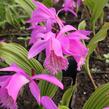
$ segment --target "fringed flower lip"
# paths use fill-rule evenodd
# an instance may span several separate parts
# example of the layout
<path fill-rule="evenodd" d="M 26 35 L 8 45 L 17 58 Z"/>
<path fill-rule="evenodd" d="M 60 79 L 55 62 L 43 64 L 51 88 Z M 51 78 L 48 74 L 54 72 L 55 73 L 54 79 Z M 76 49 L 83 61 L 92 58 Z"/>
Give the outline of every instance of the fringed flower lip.
<path fill-rule="evenodd" d="M 5 68 L 1 68 L 0 71 L 15 72 L 15 74 L 6 76 L 0 76 L 0 93 L 3 93 L 1 94 L 0 95 L 0 103 L 1 103 L 3 107 L 11 109 L 17 109 L 17 105 L 16 101 L 18 96 L 18 94 L 22 87 L 28 83 L 29 85 L 30 90 L 32 94 L 36 100 L 39 105 L 42 104 L 43 104 L 44 107 L 43 101 L 40 94 L 40 90 L 38 84 L 33 80 L 44 80 L 50 82 L 50 83 L 55 85 L 61 88 L 62 89 L 64 88 L 62 83 L 57 79 L 53 76 L 52 76 L 45 74 L 41 74 L 35 75 L 31 77 L 22 69 L 15 64 L 14 64 L 10 66 Z M 58 109 L 56 108 L 51 108 L 54 109 Z M 54 107 L 54 104 L 53 105 Z"/>

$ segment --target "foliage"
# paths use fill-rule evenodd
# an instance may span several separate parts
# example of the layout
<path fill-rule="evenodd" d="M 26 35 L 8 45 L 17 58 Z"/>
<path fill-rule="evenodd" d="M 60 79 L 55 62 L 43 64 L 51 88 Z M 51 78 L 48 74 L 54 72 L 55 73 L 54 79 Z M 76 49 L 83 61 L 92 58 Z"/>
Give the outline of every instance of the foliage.
<path fill-rule="evenodd" d="M 91 76 L 89 68 L 89 62 L 91 54 L 93 53 L 97 46 L 99 42 L 105 39 L 107 35 L 107 31 L 109 28 L 109 24 L 107 21 L 102 27 L 95 35 L 90 41 L 88 45 L 87 46 L 89 50 L 86 60 L 85 67 L 91 79 Z M 92 81 L 93 81 L 93 80 L 92 79 Z M 94 82 L 93 83 L 94 85 Z M 96 87 L 96 86 L 95 85 L 95 87 Z"/>
<path fill-rule="evenodd" d="M 31 15 L 32 11 L 35 7 L 31 0 L 12 0 L 8 1 L 6 0 L 2 1 L 2 0 L 0 2 L 0 10 L 1 14 L 0 21 L 0 25 L 1 27 L 5 26 L 6 23 L 8 23 L 15 27 L 19 27 L 20 28 L 22 23 L 24 23 L 25 19 L 29 18 Z"/>
<path fill-rule="evenodd" d="M 71 86 L 65 91 L 61 101 L 61 105 L 63 105 L 69 107 L 69 104 L 72 97 L 75 91 L 76 87 L 76 85 L 72 85 L 74 86 Z"/>
<path fill-rule="evenodd" d="M 105 22 L 103 26 L 101 28 L 90 41 L 88 45 L 87 46 L 89 49 L 88 57 L 91 55 L 97 46 L 98 42 L 99 42 L 105 39 L 107 35 L 107 31 L 109 28 L 109 22 Z"/>
<path fill-rule="evenodd" d="M 43 0 L 43 4 L 44 4 L 49 7 L 53 6 L 53 4 L 52 0 Z"/>
<path fill-rule="evenodd" d="M 66 106 L 61 106 L 60 104 L 59 109 L 70 109 Z"/>
<path fill-rule="evenodd" d="M 85 20 L 84 20 L 80 22 L 78 26 L 78 30 L 84 30 L 86 28 L 86 24 Z"/>
<path fill-rule="evenodd" d="M 109 83 L 108 83 L 106 84 L 105 84 L 96 89 L 95 91 L 91 96 L 86 102 L 84 106 L 83 105 L 83 109 L 103 109 L 103 108 L 108 106 L 109 104 L 109 94 L 108 96 L 109 92 Z"/>
<path fill-rule="evenodd" d="M 91 22 L 93 26 L 93 31 L 95 28 L 95 24 L 98 19 L 103 17 L 104 13 L 103 8 L 104 10 L 104 7 L 108 1 L 109 0 L 86 0 L 84 1 L 86 6 L 89 8 L 91 15 Z"/>
<path fill-rule="evenodd" d="M 31 74 L 31 70 L 32 68 L 34 69 L 36 73 L 38 73 L 42 72 L 43 68 L 41 64 L 35 59 L 33 59 L 29 60 L 27 57 L 27 50 L 25 48 L 18 44 L 14 43 L 0 43 L 0 58 L 4 59 L 5 60 L 7 64 L 12 65 L 10 64 L 15 63 L 17 64 L 28 73 Z"/>
<path fill-rule="evenodd" d="M 56 93 L 58 89 L 57 87 L 53 85 L 48 83 L 49 82 L 43 81 L 42 80 L 39 84 L 39 85 L 41 89 L 41 95 L 44 95 L 42 96 L 47 95 L 49 95 L 47 96 L 53 97 Z M 57 74 L 57 78 L 60 80 L 62 80 L 62 73 L 58 73 L 60 74 Z"/>
<path fill-rule="evenodd" d="M 15 63 L 23 69 L 30 75 L 32 75 L 32 70 L 33 68 L 36 74 L 40 73 L 44 73 L 49 74 L 48 70 L 44 69 L 42 65 L 34 58 L 30 59 L 27 58 L 28 51 L 22 46 L 18 44 L 14 43 L 10 43 L 0 42 L 0 59 L 2 59 L 7 63 L 4 63 L 0 62 L 1 67 L 2 66 L 6 66 L 7 64 L 12 65 L 10 64 Z M 108 29 L 109 29 L 109 22 L 105 22 L 101 28 L 96 34 L 97 27 L 96 29 L 96 24 L 98 20 L 103 18 L 104 16 L 104 12 L 103 10 L 108 0 L 84 0 L 85 5 L 88 9 L 90 16 L 91 30 L 93 30 L 93 34 L 94 36 L 92 37 L 87 45 L 87 47 L 89 51 L 86 60 L 85 67 L 89 76 L 93 83 L 96 89 L 96 86 L 92 78 L 90 71 L 89 64 L 90 58 L 93 52 L 96 50 L 98 43 L 106 38 Z M 31 14 L 35 8 L 35 6 L 32 1 L 33 0 L 0 0 L 0 13 L 1 11 L 0 18 L 0 27 L 4 27 L 6 23 L 10 24 L 16 28 L 21 28 L 23 23 L 24 26 L 26 19 L 30 18 Z M 101 86 L 95 90 L 95 91 L 84 105 L 83 109 L 101 109 L 108 105 L 109 103 L 109 95 L 108 97 L 109 89 L 109 83 L 106 84 Z M 43 22 L 39 23 L 38 26 L 41 26 L 50 27 L 53 22 L 54 25 L 54 19 L 52 18 L 55 18 L 56 22 L 61 24 L 59 26 L 63 23 L 58 17 L 56 13 L 51 13 L 56 11 L 52 10 L 49 10 L 49 8 L 45 8 L 45 10 L 41 8 L 40 12 L 44 14 L 41 16 L 38 12 L 39 19 L 37 19 L 38 21 L 43 20 Z M 39 84 L 38 84 L 41 90 L 41 95 L 44 96 L 49 96 L 52 98 L 56 93 L 58 89 L 59 88 L 45 81 L 40 81 Z M 65 92 L 59 105 L 59 109 L 68 109 L 70 101 L 74 92 L 76 88 L 76 85 L 72 86 L 70 86 Z M 87 24 L 85 20 L 84 20 L 80 22 L 78 26 L 78 30 L 84 30 L 87 26 Z M 49 7 L 53 7 L 53 1 L 51 0 L 43 0 L 42 3 Z M 69 28 L 72 28 L 71 26 L 66 26 L 65 35 L 69 35 L 66 33 L 75 32 L 74 28 L 70 30 Z M 59 73 L 55 75 L 59 80 L 62 80 L 62 72 Z M 106 62 L 109 62 L 109 54 L 104 54 L 104 58 L 106 59 Z M 27 41 L 29 38 L 20 37 L 17 39 Z M 76 45 L 78 46 L 77 51 L 78 51 L 80 50 L 80 55 L 82 54 L 81 50 L 82 44 L 81 46 Z M 66 45 L 67 47 L 67 42 L 69 47 L 70 44 L 70 40 L 67 39 L 69 37 L 64 37 L 68 40 L 67 41 Z M 64 10 L 64 9 L 65 8 L 61 9 L 67 12 L 67 8 L 73 8 L 66 3 L 68 7 Z M 61 45 L 63 42 L 60 43 L 58 39 L 59 38 L 54 37 L 55 40 L 58 40 L 58 41 Z M 68 49 L 64 46 L 62 44 L 63 48 L 67 50 L 65 51 L 66 53 Z M 85 36 L 85 32 L 80 38 L 81 39 Z M 77 52 L 77 55 L 75 52 L 74 59 L 76 54 L 78 57 L 79 52 Z M 65 54 L 63 52 L 62 56 L 66 58 Z M 83 34 L 81 33 L 74 35 L 77 36 Z M 72 40 L 74 40 L 78 37 L 74 37 L 74 39 Z M 27 50 L 29 47 L 29 45 L 27 45 Z M 41 49 L 43 48 L 38 47 L 36 48 Z M 79 63 L 80 65 L 79 61 L 77 61 L 77 65 Z M 64 15 L 66 17 L 68 13 Z M 46 39 L 49 41 L 52 39 Z M 56 53 L 58 51 L 58 47 L 57 46 L 57 50 Z M 45 18 L 51 18 L 49 19 L 45 20 L 47 19 Z M 83 39 L 84 44 L 83 45 L 86 44 L 85 43 Z M 68 54 L 69 56 L 69 50 L 68 52 L 67 56 Z M 49 25 L 45 25 L 47 24 L 45 23 L 49 24 Z M 46 32 L 43 33 L 46 34 Z M 49 43 L 48 41 L 47 44 Z M 82 57 L 83 58 L 86 56 Z"/>
<path fill-rule="evenodd" d="M 35 6 L 32 1 L 33 0 L 15 0 L 15 4 L 16 2 L 19 6 L 20 7 L 24 9 L 24 10 L 28 15 L 30 17 L 32 12 L 35 8 Z"/>

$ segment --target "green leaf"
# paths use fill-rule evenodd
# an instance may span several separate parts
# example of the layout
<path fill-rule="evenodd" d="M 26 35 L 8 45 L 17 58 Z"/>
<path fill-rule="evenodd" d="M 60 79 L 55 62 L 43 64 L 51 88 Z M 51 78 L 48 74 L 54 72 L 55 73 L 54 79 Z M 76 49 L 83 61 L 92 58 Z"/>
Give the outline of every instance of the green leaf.
<path fill-rule="evenodd" d="M 108 83 L 106 84 L 105 84 L 96 89 L 95 91 L 86 102 L 83 107 L 83 109 L 103 109 L 105 107 L 109 106 L 109 83 Z"/>
<path fill-rule="evenodd" d="M 7 6 L 6 10 L 6 14 L 5 18 L 6 16 L 6 21 L 10 24 L 16 27 L 16 26 L 20 26 L 20 23 L 18 21 L 18 16 L 19 16 L 15 9 L 16 8 L 14 8 L 11 6 Z"/>
<path fill-rule="evenodd" d="M 59 109 L 70 109 L 68 107 L 61 105 L 60 104 Z"/>
<path fill-rule="evenodd" d="M 48 96 L 53 97 L 58 89 L 58 87 L 51 84 L 46 81 L 40 81 L 39 85 L 41 90 L 41 95 L 44 96 L 44 95 Z M 60 80 L 62 79 L 62 73 L 59 73 L 55 76 Z"/>
<path fill-rule="evenodd" d="M 89 11 L 92 11 L 95 4 L 95 1 L 93 0 L 84 0 L 85 5 L 91 10 Z"/>
<path fill-rule="evenodd" d="M 109 22 L 106 22 L 99 31 L 100 32 L 96 32 L 98 33 L 92 38 L 87 46 L 89 50 L 88 56 L 90 56 L 93 52 L 95 49 L 98 43 L 99 42 L 105 39 L 107 35 L 107 31 L 109 28 Z"/>
<path fill-rule="evenodd" d="M 27 57 L 27 53 L 28 53 L 26 49 L 20 45 L 19 44 L 11 43 L 0 43 L 0 58 L 3 58 L 5 60 L 7 64 L 11 65 L 12 63 L 16 63 L 18 65 L 28 73 L 31 74 L 31 69 L 34 69 L 36 73 L 38 73 L 42 72 L 43 69 L 41 65 L 37 60 L 33 59 L 29 60 Z"/>
<path fill-rule="evenodd" d="M 15 0 L 15 2 L 19 4 L 19 6 L 23 8 L 28 15 L 31 16 L 32 11 L 35 9 L 35 6 L 33 2 L 31 1 L 33 0 Z"/>
<path fill-rule="evenodd" d="M 48 7 L 52 7 L 53 5 L 52 0 L 43 0 L 43 2 L 42 3 Z"/>
<path fill-rule="evenodd" d="M 87 46 L 89 50 L 86 60 L 85 64 L 85 68 L 90 78 L 93 83 L 94 87 L 96 87 L 96 86 L 93 80 L 92 79 L 90 71 L 89 66 L 90 55 L 93 53 L 97 46 L 99 42 L 105 39 L 107 35 L 107 31 L 109 28 L 109 23 L 107 22 L 106 22 L 99 31 L 100 32 L 97 32 L 93 38 L 92 38 Z"/>
<path fill-rule="evenodd" d="M 98 18 L 100 18 L 103 12 L 103 9 L 106 4 L 108 1 L 109 0 L 94 0 L 95 2 L 95 4 L 93 8 L 91 21 L 93 22 L 91 23 L 95 23 L 96 22 Z"/>
<path fill-rule="evenodd" d="M 65 92 L 62 98 L 61 104 L 65 106 L 69 106 L 70 101 L 72 97 L 72 96 L 74 93 L 76 86 L 76 85 L 69 87 Z"/>
<path fill-rule="evenodd" d="M 78 26 L 78 30 L 84 30 L 86 27 L 86 21 L 84 20 L 81 22 L 80 23 Z"/>
<path fill-rule="evenodd" d="M 4 7 L 3 3 L 0 2 L 0 22 L 3 22 L 5 18 L 5 5 Z"/>
<path fill-rule="evenodd" d="M 10 24 L 14 24 L 14 20 L 12 16 L 12 13 L 9 7 L 7 7 L 6 10 L 6 21 Z"/>
<path fill-rule="evenodd" d="M 104 13 L 103 10 L 105 6 L 108 1 L 109 0 L 85 0 L 84 2 L 87 7 L 89 8 L 91 16 L 91 21 L 93 29 L 94 31 L 95 29 L 95 24 L 96 22 L 99 18 L 103 18 Z"/>

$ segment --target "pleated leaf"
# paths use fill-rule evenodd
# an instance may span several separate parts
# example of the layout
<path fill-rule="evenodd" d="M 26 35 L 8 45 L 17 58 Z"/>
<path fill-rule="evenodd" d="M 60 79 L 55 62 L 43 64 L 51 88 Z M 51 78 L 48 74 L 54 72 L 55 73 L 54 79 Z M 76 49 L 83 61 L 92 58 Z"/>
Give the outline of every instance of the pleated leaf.
<path fill-rule="evenodd" d="M 95 91 L 86 102 L 83 107 L 83 109 L 103 109 L 105 107 L 109 106 L 109 83 L 108 83 L 106 84 L 105 84 L 96 89 Z"/>
<path fill-rule="evenodd" d="M 43 68 L 42 66 L 37 60 L 33 59 L 29 60 L 27 57 L 27 53 L 28 53 L 26 49 L 20 45 L 19 44 L 11 43 L 0 43 L 0 58 L 3 58 L 6 62 L 7 64 L 12 65 L 10 64 L 15 63 L 17 64 L 28 73 L 31 74 L 31 69 L 34 69 L 36 73 L 38 73 L 42 72 Z"/>
<path fill-rule="evenodd" d="M 20 5 L 19 6 L 23 8 L 28 15 L 31 16 L 31 14 L 35 7 L 34 2 L 33 4 L 32 0 L 15 0 L 16 3 Z"/>
<path fill-rule="evenodd" d="M 58 89 L 59 88 L 45 81 L 40 81 L 39 85 L 41 90 L 41 94 L 42 96 L 47 95 L 51 97 L 53 97 Z M 62 73 L 59 73 L 55 76 L 60 80 L 62 79 Z"/>

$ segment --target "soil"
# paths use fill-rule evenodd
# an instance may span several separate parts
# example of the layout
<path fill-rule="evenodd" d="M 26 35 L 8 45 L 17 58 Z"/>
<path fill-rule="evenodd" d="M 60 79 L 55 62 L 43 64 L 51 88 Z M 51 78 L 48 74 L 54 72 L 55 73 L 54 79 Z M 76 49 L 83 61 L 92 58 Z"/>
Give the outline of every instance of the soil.
<path fill-rule="evenodd" d="M 94 93 L 94 89 L 95 90 L 93 85 L 88 76 L 88 75 L 83 72 L 84 73 L 78 73 L 77 80 L 77 92 L 76 90 L 74 97 L 73 95 L 73 99 L 71 105 L 72 109 L 82 109 L 83 106 L 86 101 L 91 95 L 93 91 Z M 96 85 L 99 86 L 108 82 L 109 82 L 109 73 L 93 73 L 92 75 L 94 80 L 95 80 Z"/>
<path fill-rule="evenodd" d="M 108 54 L 109 52 L 109 31 L 108 34 L 105 40 L 99 43 L 98 46 L 96 53 L 97 52 L 96 54 L 94 53 L 91 58 L 90 62 L 90 66 L 91 72 L 96 73 L 109 73 L 109 63 L 106 63 L 106 60 L 103 55 L 106 54 Z"/>

